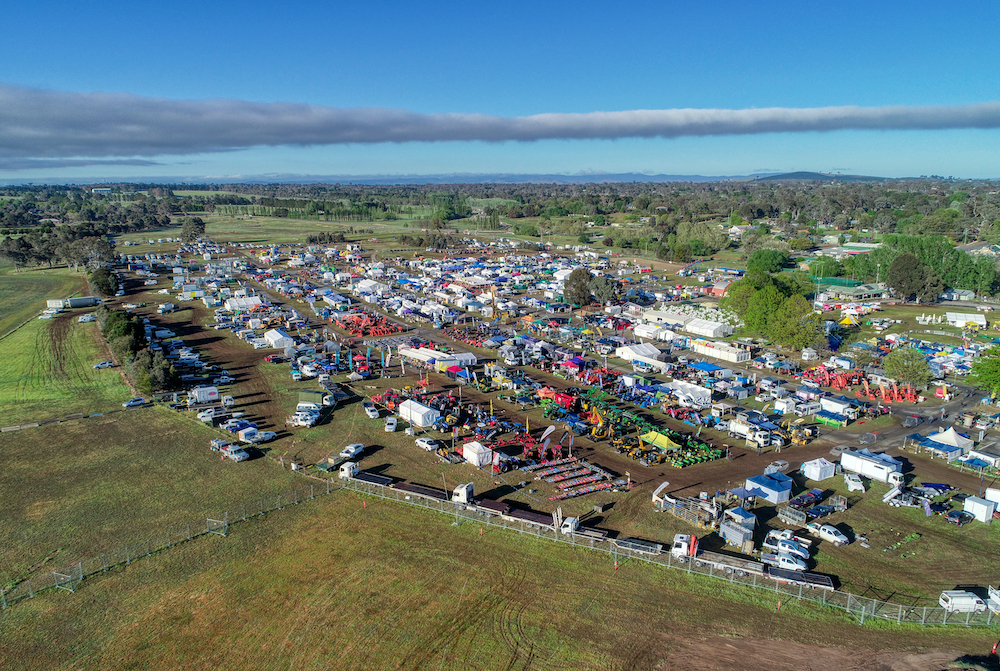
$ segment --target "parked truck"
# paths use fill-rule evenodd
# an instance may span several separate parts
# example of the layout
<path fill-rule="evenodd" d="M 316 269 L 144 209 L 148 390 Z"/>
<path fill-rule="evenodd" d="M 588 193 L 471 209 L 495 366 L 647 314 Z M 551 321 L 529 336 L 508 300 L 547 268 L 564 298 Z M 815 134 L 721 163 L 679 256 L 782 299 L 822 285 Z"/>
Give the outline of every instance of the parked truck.
<path fill-rule="evenodd" d="M 747 442 L 760 447 L 768 447 L 771 443 L 771 436 L 770 431 L 761 428 L 755 425 L 736 419 L 731 419 L 728 424 L 728 429 L 730 436 L 738 438 L 745 438 Z"/>
<path fill-rule="evenodd" d="M 675 534 L 671 548 L 671 553 L 679 562 L 684 563 L 691 561 L 697 567 L 707 565 L 721 570 L 728 574 L 735 574 L 739 576 L 754 574 L 761 575 L 765 574 L 765 563 L 748 558 L 742 558 L 705 551 L 699 548 L 696 537 L 690 534 Z"/>
<path fill-rule="evenodd" d="M 841 466 L 844 471 L 856 473 L 865 477 L 894 486 L 898 486 L 904 484 L 904 477 L 902 472 L 902 464 L 896 460 L 867 452 L 867 450 L 857 452 L 846 451 L 841 454 Z"/>
<path fill-rule="evenodd" d="M 187 401 L 188 406 L 193 406 L 201 404 L 220 402 L 220 396 L 218 388 L 214 386 L 203 386 L 193 388 L 188 392 Z"/>

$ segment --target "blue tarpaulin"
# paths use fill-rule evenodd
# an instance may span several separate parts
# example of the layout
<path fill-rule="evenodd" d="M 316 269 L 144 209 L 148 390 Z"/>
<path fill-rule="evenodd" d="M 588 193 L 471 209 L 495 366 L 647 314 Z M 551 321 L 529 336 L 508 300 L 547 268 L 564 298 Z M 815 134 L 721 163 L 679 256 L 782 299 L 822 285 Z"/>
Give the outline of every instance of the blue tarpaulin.
<path fill-rule="evenodd" d="M 709 373 L 724 369 L 720 366 L 719 366 L 705 362 L 696 362 L 688 364 L 689 367 L 700 371 Z"/>

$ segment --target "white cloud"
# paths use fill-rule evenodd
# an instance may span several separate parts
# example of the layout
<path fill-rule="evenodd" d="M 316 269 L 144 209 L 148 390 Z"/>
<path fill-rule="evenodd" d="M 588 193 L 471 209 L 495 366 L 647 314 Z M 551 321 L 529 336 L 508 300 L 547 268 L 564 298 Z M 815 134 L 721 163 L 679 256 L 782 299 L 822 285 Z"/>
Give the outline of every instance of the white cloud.
<path fill-rule="evenodd" d="M 640 110 L 581 113 L 551 113 L 520 117 L 505 117 L 476 114 L 426 114 L 387 108 L 338 108 L 289 103 L 261 103 L 233 100 L 168 100 L 126 94 L 57 92 L 0 84 L 0 167 L 19 168 L 107 163 L 107 157 L 145 157 L 231 151 L 261 146 L 304 146 L 364 143 L 478 141 L 493 142 L 565 139 L 670 138 L 689 136 L 741 135 L 849 130 L 929 130 L 967 128 L 990 129 L 1000 127 L 1000 102 L 950 106 L 828 107 L 821 108 L 709 109 Z"/>

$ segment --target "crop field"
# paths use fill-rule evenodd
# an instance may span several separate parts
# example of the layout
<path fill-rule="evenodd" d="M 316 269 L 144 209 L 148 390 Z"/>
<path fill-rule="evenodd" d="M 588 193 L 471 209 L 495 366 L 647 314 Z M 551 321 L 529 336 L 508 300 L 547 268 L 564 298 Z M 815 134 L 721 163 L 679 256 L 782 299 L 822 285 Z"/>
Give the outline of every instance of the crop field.
<path fill-rule="evenodd" d="M 786 601 L 779 612 L 768 595 L 627 561 L 617 567 L 605 556 L 467 524 L 452 528 L 447 516 L 342 492 L 235 526 L 228 537 L 204 537 L 83 583 L 76 594 L 46 593 L 0 616 L 0 665 L 9 669 L 108 668 L 168 668 L 182 663 L 188 668 L 403 669 L 705 669 L 728 668 L 789 668 L 838 669 L 847 654 L 887 660 L 906 655 L 899 650 L 933 648 L 945 663 L 961 656 L 963 650 L 986 650 L 992 640 L 990 632 L 960 629 L 890 631 L 850 624 L 840 614 L 806 602 Z M 790 649 L 800 654 L 796 668 L 786 656 Z M 775 646 L 786 652 L 775 658 Z"/>
<path fill-rule="evenodd" d="M 58 315 L 56 319 L 44 320 L 33 319 L 0 341 L 0 412 L 4 418 L 4 426 L 58 417 L 77 412 L 90 414 L 115 408 L 132 395 L 117 368 L 95 370 L 92 365 L 109 357 L 96 323 L 78 323 L 77 318 L 83 311 L 73 311 Z"/>
<path fill-rule="evenodd" d="M 41 313 L 46 307 L 46 298 L 66 298 L 86 291 L 86 276 L 82 273 L 73 273 L 65 269 L 49 270 L 34 270 L 14 273 L 12 267 L 4 266 L 4 273 L 0 275 L 0 338 L 21 324 Z"/>
<path fill-rule="evenodd" d="M 81 419 L 3 434 L 0 438 L 0 505 L 5 513 L 0 519 L 0 585 L 32 574 L 31 566 L 45 572 L 193 523 L 232 505 L 295 489 L 297 480 L 272 460 L 261 458 L 238 464 L 232 461 L 220 462 L 220 456 L 207 448 L 209 440 L 222 434 L 164 408 L 141 408 L 99 418 Z"/>

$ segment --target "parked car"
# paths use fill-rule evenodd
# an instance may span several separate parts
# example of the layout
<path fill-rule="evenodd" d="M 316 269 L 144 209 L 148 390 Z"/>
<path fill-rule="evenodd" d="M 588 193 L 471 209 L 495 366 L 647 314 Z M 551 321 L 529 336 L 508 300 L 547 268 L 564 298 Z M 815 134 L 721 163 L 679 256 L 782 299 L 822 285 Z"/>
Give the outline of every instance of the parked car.
<path fill-rule="evenodd" d="M 397 427 L 397 418 L 393 416 L 385 417 L 385 421 L 384 432 L 395 432 Z"/>
<path fill-rule="evenodd" d="M 122 407 L 127 408 L 138 407 L 144 405 L 146 402 L 143 397 L 136 397 L 122 403 Z"/>
<path fill-rule="evenodd" d="M 114 366 L 114 361 L 103 361 L 98 363 L 93 366 L 94 369 L 100 369 L 109 368 Z"/>
<path fill-rule="evenodd" d="M 346 459 L 353 459 L 362 453 L 365 448 L 365 444 L 350 444 L 343 449 L 339 454 L 340 457 Z"/>
<path fill-rule="evenodd" d="M 222 375 L 215 380 L 216 385 L 224 384 L 228 384 L 234 382 L 235 380 L 227 375 Z"/>
<path fill-rule="evenodd" d="M 827 505 L 821 504 L 813 507 L 806 511 L 807 518 L 812 519 L 818 519 L 829 515 L 834 512 L 834 507 Z"/>
<path fill-rule="evenodd" d="M 758 402 L 762 402 L 764 403 L 772 401 L 775 398 L 770 394 L 764 393 L 756 396 L 755 399 Z"/>
<path fill-rule="evenodd" d="M 795 497 L 788 503 L 789 507 L 798 510 L 803 510 L 818 503 L 822 498 L 823 491 L 816 488 Z"/>
<path fill-rule="evenodd" d="M 912 414 L 907 416 L 902 420 L 901 425 L 904 428 L 913 428 L 923 422 L 923 418 L 917 415 Z"/>
<path fill-rule="evenodd" d="M 433 451 L 439 448 L 440 443 L 439 445 L 438 441 L 430 438 L 420 438 L 415 441 L 417 446 L 422 448 L 427 451 Z"/>
<path fill-rule="evenodd" d="M 369 418 L 375 419 L 379 418 L 379 412 L 372 402 L 364 402 L 363 407 L 364 411 Z"/>
<path fill-rule="evenodd" d="M 971 513 L 961 510 L 952 510 L 947 513 L 946 518 L 947 522 L 960 527 L 967 524 L 975 519 Z"/>

